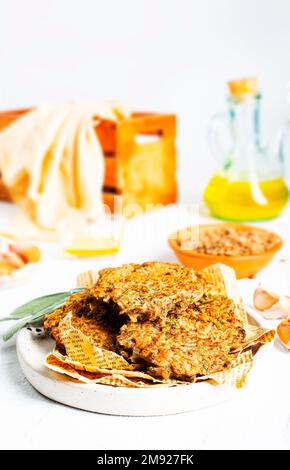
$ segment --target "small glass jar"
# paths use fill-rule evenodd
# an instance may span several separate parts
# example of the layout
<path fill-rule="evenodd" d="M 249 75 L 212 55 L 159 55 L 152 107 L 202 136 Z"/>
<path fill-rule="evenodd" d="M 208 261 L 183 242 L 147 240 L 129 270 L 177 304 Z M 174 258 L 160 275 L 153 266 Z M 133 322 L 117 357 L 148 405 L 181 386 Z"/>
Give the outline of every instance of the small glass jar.
<path fill-rule="evenodd" d="M 64 219 L 59 225 L 58 230 L 60 243 L 64 251 L 68 254 L 82 257 L 86 256 L 110 255 L 115 254 L 119 251 L 121 243 L 124 221 L 123 217 L 118 214 L 92 214 L 76 211 Z"/>

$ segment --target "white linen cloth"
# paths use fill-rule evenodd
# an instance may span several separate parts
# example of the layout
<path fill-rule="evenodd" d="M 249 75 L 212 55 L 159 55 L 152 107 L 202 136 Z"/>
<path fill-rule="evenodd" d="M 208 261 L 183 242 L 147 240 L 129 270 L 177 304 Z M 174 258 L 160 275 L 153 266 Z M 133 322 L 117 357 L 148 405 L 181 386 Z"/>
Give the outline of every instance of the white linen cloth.
<path fill-rule="evenodd" d="M 15 202 L 22 208 L 25 213 L 38 227 L 48 230 L 54 230 L 58 222 L 65 217 L 72 208 L 87 211 L 101 209 L 102 201 L 102 189 L 104 174 L 104 163 L 103 152 L 94 128 L 102 119 L 116 121 L 130 115 L 129 111 L 124 107 L 111 103 L 70 103 L 63 105 L 45 105 L 29 112 L 18 119 L 0 133 L 0 170 L 4 183 L 8 187 Z"/>

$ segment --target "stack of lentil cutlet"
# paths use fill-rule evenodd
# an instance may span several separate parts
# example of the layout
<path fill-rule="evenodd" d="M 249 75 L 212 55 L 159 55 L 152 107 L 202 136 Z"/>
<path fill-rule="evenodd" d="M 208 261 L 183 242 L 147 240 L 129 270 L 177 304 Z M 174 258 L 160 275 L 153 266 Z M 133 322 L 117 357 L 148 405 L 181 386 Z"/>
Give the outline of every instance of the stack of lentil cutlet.
<path fill-rule="evenodd" d="M 62 308 L 45 318 L 45 328 L 56 341 L 59 351 L 66 353 L 59 334 L 59 322 L 71 311 L 72 325 L 79 329 L 92 341 L 94 345 L 119 354 L 139 369 L 157 378 L 193 381 L 200 376 L 224 370 L 230 363 L 233 358 L 233 353 L 242 343 L 245 337 L 245 325 L 243 316 L 238 314 L 235 303 L 225 295 L 221 295 L 215 284 L 208 281 L 203 272 L 196 272 L 189 268 L 174 264 L 157 262 L 149 262 L 141 265 L 128 264 L 118 268 L 108 268 L 100 271 L 98 280 L 94 287 L 78 294 L 74 294 Z"/>

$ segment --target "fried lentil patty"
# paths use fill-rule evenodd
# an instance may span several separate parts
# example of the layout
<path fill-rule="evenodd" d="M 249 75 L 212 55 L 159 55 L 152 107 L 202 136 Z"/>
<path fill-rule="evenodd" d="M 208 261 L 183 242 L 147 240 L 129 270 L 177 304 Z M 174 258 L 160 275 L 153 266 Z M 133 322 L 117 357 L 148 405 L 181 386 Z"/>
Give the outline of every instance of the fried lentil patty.
<path fill-rule="evenodd" d="M 234 302 L 222 296 L 213 300 L 190 309 L 186 316 L 173 314 L 169 314 L 166 318 L 153 321 L 137 322 L 130 321 L 123 326 L 117 339 L 118 344 L 130 352 L 129 357 L 133 362 L 142 360 L 146 362 L 151 372 L 155 375 L 166 379 L 170 378 L 189 379 L 197 375 L 205 375 L 210 372 L 220 371 L 226 367 L 232 358 L 232 351 L 245 338 L 245 332 L 239 319 L 234 315 Z"/>
<path fill-rule="evenodd" d="M 165 317 L 169 312 L 184 313 L 188 306 L 198 301 L 204 295 L 204 287 L 202 279 L 200 275 L 189 268 L 174 264 L 157 262 L 149 262 L 141 265 L 131 264 L 126 265 L 119 268 L 109 268 L 100 271 L 100 276 L 98 282 L 90 291 L 91 295 L 104 302 L 112 305 L 119 310 L 119 313 L 127 315 L 133 321 L 148 320 L 152 321 L 156 319 Z"/>
<path fill-rule="evenodd" d="M 109 268 L 100 271 L 99 280 L 93 288 L 71 296 L 63 308 L 48 316 L 44 326 L 55 340 L 61 350 L 62 346 L 59 334 L 59 322 L 68 312 L 72 312 L 72 323 L 91 339 L 95 345 L 118 353 L 133 363 L 141 364 L 144 371 L 165 379 L 171 378 L 191 380 L 197 376 L 223 370 L 232 358 L 232 350 L 238 346 L 245 336 L 242 319 L 236 315 L 233 301 L 216 293 L 215 286 L 207 281 L 203 275 L 183 266 L 166 263 L 153 262 L 140 265 L 130 264 L 117 268 Z"/>
<path fill-rule="evenodd" d="M 116 343 L 116 338 L 122 325 L 124 324 L 125 318 L 120 316 L 116 316 L 112 310 L 106 304 L 98 302 L 88 294 L 88 291 L 80 294 L 73 294 L 62 309 L 57 310 L 46 318 L 44 322 L 44 327 L 55 340 L 59 349 L 63 351 L 63 347 L 59 333 L 59 323 L 69 312 L 72 314 L 71 319 L 72 326 L 78 329 L 93 341 L 94 345 L 114 352 L 119 349 Z"/>

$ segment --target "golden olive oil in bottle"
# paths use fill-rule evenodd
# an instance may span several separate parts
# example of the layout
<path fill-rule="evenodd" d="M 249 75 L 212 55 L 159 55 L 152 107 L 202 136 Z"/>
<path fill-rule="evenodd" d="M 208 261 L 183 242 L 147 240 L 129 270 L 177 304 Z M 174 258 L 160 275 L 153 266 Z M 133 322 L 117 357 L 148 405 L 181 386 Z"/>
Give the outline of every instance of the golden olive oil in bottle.
<path fill-rule="evenodd" d="M 282 134 L 276 145 L 265 151 L 260 144 L 260 131 L 259 127 L 261 94 L 257 92 L 257 83 L 254 78 L 229 82 L 228 112 L 215 115 L 211 123 L 209 135 L 209 143 L 212 151 L 217 157 L 220 163 L 220 167 L 207 184 L 204 193 L 204 199 L 212 215 L 222 219 L 238 221 L 252 221 L 272 218 L 280 214 L 288 200 L 289 192 L 284 179 Z M 220 143 L 226 131 L 229 143 L 229 149 L 223 150 Z"/>

